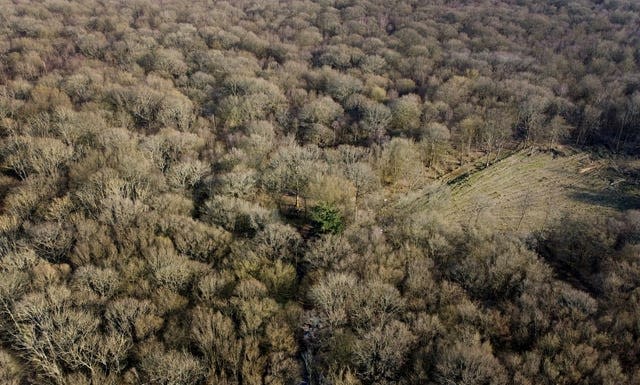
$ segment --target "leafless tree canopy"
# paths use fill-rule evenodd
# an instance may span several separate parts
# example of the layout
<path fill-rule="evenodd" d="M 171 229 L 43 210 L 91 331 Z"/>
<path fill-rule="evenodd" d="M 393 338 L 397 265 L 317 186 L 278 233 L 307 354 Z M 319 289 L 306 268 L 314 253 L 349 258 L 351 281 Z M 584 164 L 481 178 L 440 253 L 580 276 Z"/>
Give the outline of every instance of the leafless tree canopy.
<path fill-rule="evenodd" d="M 370 0 L 77 0 L 0 0 L 0 384 L 74 385 L 373 385 L 640 384 L 640 216 L 638 200 L 629 198 L 612 217 L 593 221 L 572 217 L 550 220 L 539 231 L 522 234 L 537 202 L 529 191 L 517 206 L 517 225 L 505 232 L 492 221 L 495 196 L 478 191 L 469 218 L 454 220 L 448 205 L 455 181 L 472 177 L 470 169 L 487 169 L 514 151 L 579 151 L 606 159 L 623 178 L 611 181 L 612 195 L 618 185 L 635 186 L 640 171 L 617 167 L 617 159 L 634 159 L 640 147 L 640 4 L 635 0 L 474 1 Z"/>

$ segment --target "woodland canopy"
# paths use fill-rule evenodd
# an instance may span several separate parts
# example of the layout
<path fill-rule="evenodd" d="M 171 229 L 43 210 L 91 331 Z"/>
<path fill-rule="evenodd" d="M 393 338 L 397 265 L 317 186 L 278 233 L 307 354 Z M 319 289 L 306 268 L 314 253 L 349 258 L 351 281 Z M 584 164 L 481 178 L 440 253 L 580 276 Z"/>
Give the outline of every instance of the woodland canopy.
<path fill-rule="evenodd" d="M 489 167 L 516 150 L 576 151 L 621 159 L 637 159 L 640 142 L 640 2 L 629 0 L 480 1 L 358 0 L 133 0 L 0 0 L 0 382 L 4 384 L 307 385 L 435 384 L 439 385 L 640 384 L 640 214 L 638 201 L 628 200 L 624 210 L 592 220 L 567 215 L 530 231 L 497 228 L 490 220 L 455 220 L 447 210 L 451 190 L 440 178 L 468 164 Z M 624 179 L 637 182 L 639 173 L 630 169 Z"/>

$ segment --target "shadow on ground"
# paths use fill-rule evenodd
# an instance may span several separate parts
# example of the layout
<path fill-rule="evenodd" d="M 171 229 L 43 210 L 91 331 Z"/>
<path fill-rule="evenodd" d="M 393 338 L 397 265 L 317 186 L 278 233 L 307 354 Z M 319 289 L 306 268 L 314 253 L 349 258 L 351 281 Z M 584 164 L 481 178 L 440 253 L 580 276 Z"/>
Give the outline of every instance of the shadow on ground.
<path fill-rule="evenodd" d="M 640 209 L 640 190 L 637 185 L 632 187 L 634 188 L 629 187 L 618 189 L 610 189 L 602 190 L 592 189 L 573 187 L 572 191 L 568 193 L 569 197 L 581 202 L 607 207 L 622 211 L 632 209 Z"/>

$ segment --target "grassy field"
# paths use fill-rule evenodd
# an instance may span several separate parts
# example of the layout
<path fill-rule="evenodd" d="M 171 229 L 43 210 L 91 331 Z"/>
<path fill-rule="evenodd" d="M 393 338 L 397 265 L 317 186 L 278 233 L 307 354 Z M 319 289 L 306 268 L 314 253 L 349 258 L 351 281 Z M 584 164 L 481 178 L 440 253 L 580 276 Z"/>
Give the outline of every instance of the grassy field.
<path fill-rule="evenodd" d="M 561 152 L 526 149 L 517 152 L 481 170 L 448 175 L 441 179 L 442 184 L 451 187 L 450 204 L 451 215 L 464 223 L 492 223 L 499 229 L 525 233 L 541 229 L 552 221 L 567 215 L 571 217 L 607 217 L 621 210 L 640 207 L 640 190 L 637 185 L 637 176 L 631 172 L 637 165 L 589 153 L 566 149 Z"/>

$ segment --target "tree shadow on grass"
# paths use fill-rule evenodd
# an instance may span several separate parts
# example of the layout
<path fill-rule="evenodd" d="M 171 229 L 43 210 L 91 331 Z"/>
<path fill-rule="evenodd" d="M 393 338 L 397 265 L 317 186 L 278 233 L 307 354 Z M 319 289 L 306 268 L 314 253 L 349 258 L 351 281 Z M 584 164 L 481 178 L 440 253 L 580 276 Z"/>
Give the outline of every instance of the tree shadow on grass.
<path fill-rule="evenodd" d="M 640 190 L 636 185 L 634 188 L 616 189 L 607 189 L 603 190 L 597 189 L 592 189 L 573 187 L 569 193 L 569 197 L 578 201 L 595 205 L 613 208 L 622 211 L 632 209 L 640 209 Z"/>

